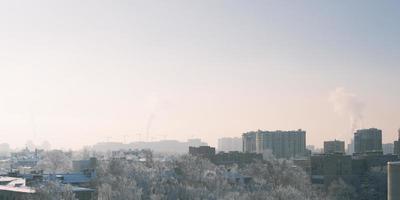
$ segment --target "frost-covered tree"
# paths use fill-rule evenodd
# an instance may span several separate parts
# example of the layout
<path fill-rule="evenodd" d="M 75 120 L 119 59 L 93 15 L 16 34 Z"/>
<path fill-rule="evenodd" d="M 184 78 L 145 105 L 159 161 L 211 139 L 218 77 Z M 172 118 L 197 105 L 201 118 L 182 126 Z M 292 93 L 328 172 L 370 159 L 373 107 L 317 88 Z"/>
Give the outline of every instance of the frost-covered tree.
<path fill-rule="evenodd" d="M 327 195 L 327 200 L 351 200 L 356 199 L 356 193 L 355 189 L 351 186 L 345 183 L 343 180 L 339 179 L 340 180 L 333 181 L 328 188 Z"/>
<path fill-rule="evenodd" d="M 73 192 L 72 186 L 68 185 L 62 184 L 56 181 L 45 181 L 40 187 L 36 188 L 36 194 L 34 197 L 35 200 L 77 200 L 74 193 Z"/>
<path fill-rule="evenodd" d="M 245 166 L 232 166 L 228 167 L 215 165 L 205 158 L 184 155 L 167 159 L 165 161 L 130 161 L 123 159 L 105 159 L 99 161 L 97 169 L 97 178 L 93 184 L 97 190 L 99 200 L 120 199 L 140 199 L 163 200 L 189 200 L 193 199 L 197 200 L 229 200 L 227 199 L 240 200 L 252 199 L 261 200 L 286 200 L 293 199 L 306 200 L 319 199 L 316 192 L 312 188 L 308 177 L 302 170 L 288 161 L 274 159 L 266 162 L 261 162 L 255 163 Z M 240 174 L 254 178 L 249 183 L 245 184 L 236 181 L 236 176 L 230 177 L 235 174 Z"/>
<path fill-rule="evenodd" d="M 62 151 L 60 150 L 51 150 L 53 151 L 48 151 L 43 154 L 41 159 L 38 163 L 36 167 L 38 169 L 42 170 L 46 172 L 54 173 L 61 172 L 65 172 L 71 170 L 72 166 L 72 162 L 69 156 Z"/>
<path fill-rule="evenodd" d="M 271 159 L 271 160 L 260 162 L 250 164 L 241 170 L 242 174 L 249 176 L 253 178 L 252 189 L 254 191 L 269 191 L 271 197 L 275 192 L 276 196 L 282 196 L 276 199 L 286 199 L 287 195 L 280 195 L 276 192 L 287 190 L 284 194 L 289 194 L 289 193 L 293 196 L 302 196 L 306 199 L 318 199 L 318 193 L 313 188 L 311 184 L 309 176 L 299 167 L 295 166 L 291 161 L 285 160 Z M 254 192 L 256 194 L 258 193 Z"/>
<path fill-rule="evenodd" d="M 135 179 L 139 177 L 134 177 L 135 173 L 136 174 L 134 169 L 135 165 L 132 165 L 127 162 L 128 161 L 116 159 L 114 160 L 100 162 L 100 164 L 97 171 L 98 175 L 97 176 L 98 178 L 95 182 L 95 187 L 97 187 L 98 194 L 99 200 L 124 199 L 141 199 L 141 189 L 137 185 Z"/>

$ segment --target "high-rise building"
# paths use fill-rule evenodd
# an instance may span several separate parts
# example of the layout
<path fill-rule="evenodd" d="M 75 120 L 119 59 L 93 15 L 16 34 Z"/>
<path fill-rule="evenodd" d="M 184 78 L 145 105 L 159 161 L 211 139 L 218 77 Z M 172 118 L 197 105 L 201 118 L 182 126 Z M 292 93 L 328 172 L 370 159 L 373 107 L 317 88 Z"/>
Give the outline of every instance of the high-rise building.
<path fill-rule="evenodd" d="M 243 152 L 256 153 L 257 153 L 256 146 L 256 140 L 257 132 L 249 132 L 242 135 L 243 148 Z"/>
<path fill-rule="evenodd" d="M 266 150 L 270 150 L 275 157 L 280 158 L 294 158 L 303 157 L 307 155 L 306 144 L 306 132 L 300 129 L 296 131 L 261 131 L 261 130 L 244 133 L 242 137 L 243 141 L 243 152 L 249 152 L 262 153 Z"/>
<path fill-rule="evenodd" d="M 324 144 L 324 152 L 325 154 L 330 153 L 345 153 L 345 143 L 344 141 L 334 140 L 332 141 L 325 141 Z"/>
<path fill-rule="evenodd" d="M 361 154 L 368 153 L 382 153 L 382 131 L 378 129 L 374 128 L 369 128 L 371 129 L 365 129 L 357 130 L 354 134 L 354 147 L 355 153 Z"/>
<path fill-rule="evenodd" d="M 242 139 L 238 137 L 228 138 L 230 137 L 224 137 L 226 138 L 222 138 L 218 139 L 218 151 L 226 152 L 235 151 L 241 151 L 243 150 L 242 143 Z"/>

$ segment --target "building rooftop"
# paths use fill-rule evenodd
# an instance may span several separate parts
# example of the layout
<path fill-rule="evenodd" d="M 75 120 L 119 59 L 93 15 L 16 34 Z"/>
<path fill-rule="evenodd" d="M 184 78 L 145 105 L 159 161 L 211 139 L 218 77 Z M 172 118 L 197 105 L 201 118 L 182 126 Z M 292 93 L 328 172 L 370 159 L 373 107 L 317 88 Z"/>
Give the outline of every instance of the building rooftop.
<path fill-rule="evenodd" d="M 73 192 L 94 192 L 95 190 L 94 189 L 79 187 L 74 187 L 72 188 Z"/>
<path fill-rule="evenodd" d="M 391 162 L 386 163 L 389 165 L 400 165 L 400 161 L 395 161 Z"/>
<path fill-rule="evenodd" d="M 74 184 L 85 183 L 90 182 L 92 177 L 86 175 L 82 173 L 71 173 L 67 174 L 57 174 L 55 175 L 57 179 L 61 179 L 63 183 Z"/>
<path fill-rule="evenodd" d="M 22 193 L 28 193 L 32 194 L 35 193 L 35 190 L 29 187 L 21 186 L 22 187 L 8 186 L 0 185 L 0 191 L 6 191 Z"/>

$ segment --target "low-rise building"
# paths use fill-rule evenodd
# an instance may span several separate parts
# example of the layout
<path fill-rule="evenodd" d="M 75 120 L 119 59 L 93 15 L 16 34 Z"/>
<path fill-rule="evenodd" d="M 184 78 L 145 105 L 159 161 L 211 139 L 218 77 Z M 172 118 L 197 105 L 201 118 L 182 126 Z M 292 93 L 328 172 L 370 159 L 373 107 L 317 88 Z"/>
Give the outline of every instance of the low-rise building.
<path fill-rule="evenodd" d="M 308 159 L 293 159 L 293 163 L 297 166 L 301 168 L 309 175 L 311 175 L 311 162 L 310 158 L 306 158 Z"/>
<path fill-rule="evenodd" d="M 342 154 L 321 154 L 317 155 L 311 155 L 311 174 L 312 182 L 316 184 L 322 184 L 326 186 L 329 186 L 331 182 L 340 178 L 344 180 L 348 180 L 352 175 L 352 160 L 351 156 Z"/>
<path fill-rule="evenodd" d="M 193 146 L 189 147 L 189 154 L 193 156 L 199 156 L 207 158 L 210 158 L 215 155 L 215 151 L 216 152 L 214 147 L 207 146 L 191 147 Z"/>
<path fill-rule="evenodd" d="M 262 154 L 252 153 L 247 153 L 239 152 L 235 151 L 237 152 L 232 152 L 224 153 L 226 152 L 221 152 L 212 156 L 210 160 L 215 164 L 218 165 L 227 165 L 234 164 L 243 165 L 258 161 L 260 161 L 263 159 Z"/>
<path fill-rule="evenodd" d="M 345 143 L 344 141 L 334 140 L 332 141 L 325 141 L 324 144 L 324 152 L 325 154 L 330 153 L 345 153 Z"/>
<path fill-rule="evenodd" d="M 97 163 L 97 159 L 94 157 L 91 158 L 87 160 L 76 160 L 72 161 L 73 169 L 75 171 L 82 171 L 90 169 L 90 170 L 94 170 L 96 167 Z"/>

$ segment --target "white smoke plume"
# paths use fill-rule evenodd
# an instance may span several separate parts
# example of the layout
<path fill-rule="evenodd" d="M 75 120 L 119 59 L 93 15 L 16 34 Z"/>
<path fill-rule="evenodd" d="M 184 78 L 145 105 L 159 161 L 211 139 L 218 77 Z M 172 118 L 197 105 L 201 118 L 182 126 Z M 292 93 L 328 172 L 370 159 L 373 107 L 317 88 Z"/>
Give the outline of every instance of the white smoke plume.
<path fill-rule="evenodd" d="M 343 115 L 348 117 L 350 122 L 350 129 L 351 133 L 354 133 L 356 129 L 358 129 L 362 128 L 364 110 L 365 106 L 361 99 L 358 98 L 358 96 L 348 91 L 345 88 L 339 87 L 330 93 L 329 99 L 333 104 L 335 110 L 338 114 Z"/>

